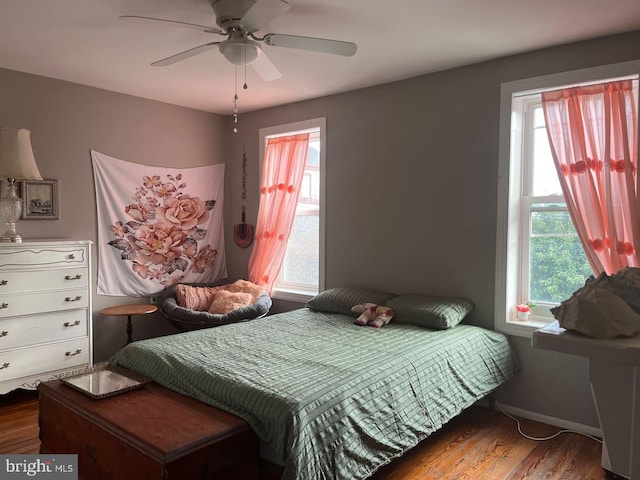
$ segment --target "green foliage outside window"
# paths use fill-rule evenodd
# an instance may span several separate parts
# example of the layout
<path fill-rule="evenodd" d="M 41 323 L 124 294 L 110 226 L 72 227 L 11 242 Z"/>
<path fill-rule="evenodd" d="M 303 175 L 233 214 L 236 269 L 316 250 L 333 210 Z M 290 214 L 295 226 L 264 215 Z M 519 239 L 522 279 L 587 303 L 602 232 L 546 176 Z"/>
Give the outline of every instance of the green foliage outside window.
<path fill-rule="evenodd" d="M 568 212 L 542 212 L 533 212 L 531 229 L 532 233 L 530 248 L 530 300 L 536 303 L 559 303 L 568 298 L 577 290 L 583 286 L 587 278 L 592 275 L 592 272 Z"/>

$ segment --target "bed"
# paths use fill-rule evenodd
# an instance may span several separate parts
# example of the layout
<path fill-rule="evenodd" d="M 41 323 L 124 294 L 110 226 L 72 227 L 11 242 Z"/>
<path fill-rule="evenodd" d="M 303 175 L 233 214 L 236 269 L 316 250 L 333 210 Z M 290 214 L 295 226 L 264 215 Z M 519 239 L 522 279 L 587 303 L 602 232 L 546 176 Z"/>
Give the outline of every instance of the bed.
<path fill-rule="evenodd" d="M 164 386 L 230 412 L 246 420 L 261 438 L 264 457 L 284 466 L 283 480 L 338 479 L 363 479 L 422 440 L 460 412 L 504 383 L 517 372 L 517 362 L 503 334 L 449 320 L 448 316 L 463 317 L 470 305 L 446 301 L 446 315 L 439 315 L 436 322 L 456 324 L 448 327 L 433 327 L 433 308 L 419 296 L 405 297 L 353 289 L 335 289 L 322 293 L 304 308 L 242 323 L 135 342 L 123 348 L 110 361 L 149 377 Z M 364 301 L 394 306 L 397 318 L 381 329 L 355 325 L 351 307 Z"/>

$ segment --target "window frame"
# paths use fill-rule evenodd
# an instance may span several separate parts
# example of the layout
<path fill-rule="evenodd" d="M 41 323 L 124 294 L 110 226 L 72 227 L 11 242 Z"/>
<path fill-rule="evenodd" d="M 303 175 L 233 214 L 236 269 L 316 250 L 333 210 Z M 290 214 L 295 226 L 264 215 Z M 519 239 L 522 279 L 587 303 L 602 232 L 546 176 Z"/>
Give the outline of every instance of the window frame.
<path fill-rule="evenodd" d="M 521 255 L 523 221 L 529 221 L 529 216 L 523 218 L 520 199 L 523 186 L 522 146 L 522 117 L 514 111 L 512 103 L 519 97 L 568 86 L 605 81 L 613 78 L 637 75 L 640 71 L 640 60 L 601 66 L 501 83 L 498 165 L 498 183 L 497 214 L 494 330 L 515 336 L 530 337 L 535 330 L 551 322 L 553 318 L 532 316 L 528 321 L 516 320 L 512 318 L 512 309 L 519 296 L 519 276 L 522 270 Z"/>
<path fill-rule="evenodd" d="M 519 259 L 518 298 L 518 303 L 522 303 L 523 299 L 533 300 L 537 304 L 532 309 L 529 317 L 531 322 L 546 324 L 554 320 L 550 310 L 555 304 L 545 302 L 540 304 L 536 298 L 530 299 L 531 283 L 531 245 L 533 218 L 533 212 L 568 212 L 563 194 L 553 195 L 534 195 L 534 169 L 532 163 L 535 158 L 535 110 L 542 107 L 542 100 L 540 92 L 526 95 L 520 94 L 512 99 L 512 112 L 517 111 L 522 117 L 522 122 L 520 127 L 521 141 L 521 154 L 518 160 L 522 169 L 520 191 L 511 193 L 519 197 L 520 205 L 518 241 L 520 254 Z M 538 208 L 535 204 L 564 204 L 564 207 Z"/>
<path fill-rule="evenodd" d="M 326 117 L 320 117 L 301 121 L 267 127 L 259 129 L 259 178 L 261 179 L 267 140 L 273 137 L 319 131 L 320 154 L 319 167 L 319 225 L 318 292 L 312 291 L 302 286 L 291 283 L 280 283 L 276 280 L 271 296 L 273 298 L 303 303 L 309 300 L 319 292 L 324 290 L 325 282 L 325 211 L 326 197 L 325 193 L 326 165 Z"/>

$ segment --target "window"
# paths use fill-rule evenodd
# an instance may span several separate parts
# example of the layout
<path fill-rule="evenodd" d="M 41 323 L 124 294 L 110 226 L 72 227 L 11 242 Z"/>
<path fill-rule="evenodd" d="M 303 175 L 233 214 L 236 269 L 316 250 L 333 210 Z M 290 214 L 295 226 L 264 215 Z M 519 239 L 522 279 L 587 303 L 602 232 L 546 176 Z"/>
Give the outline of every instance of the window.
<path fill-rule="evenodd" d="M 551 154 L 546 130 L 541 98 L 542 92 L 581 84 L 603 82 L 626 77 L 638 78 L 640 62 L 636 61 L 622 64 L 570 72 L 503 84 L 501 91 L 500 149 L 496 273 L 496 299 L 495 326 L 497 330 L 512 334 L 527 336 L 535 329 L 553 321 L 550 309 L 572 295 L 592 273 L 565 203 Z M 527 302 L 534 304 L 529 321 L 525 322 L 516 319 L 515 305 Z"/>
<path fill-rule="evenodd" d="M 583 285 L 592 272 L 566 206 L 562 193 L 549 145 L 540 93 L 514 97 L 512 106 L 513 112 L 521 118 L 520 145 L 514 145 L 520 152 L 513 155 L 512 161 L 520 161 L 522 168 L 520 192 L 513 192 L 520 197 L 519 228 L 521 267 L 519 273 L 516 304 L 529 302 L 533 305 L 531 317 L 552 321 L 550 309 L 558 304 Z"/>
<path fill-rule="evenodd" d="M 264 152 L 268 138 L 304 133 L 310 133 L 308 155 L 291 233 L 280 273 L 274 285 L 272 297 L 295 301 L 304 302 L 324 289 L 324 182 L 325 148 L 325 118 L 320 118 L 307 121 L 267 128 L 260 130 L 260 159 L 264 158 Z"/>

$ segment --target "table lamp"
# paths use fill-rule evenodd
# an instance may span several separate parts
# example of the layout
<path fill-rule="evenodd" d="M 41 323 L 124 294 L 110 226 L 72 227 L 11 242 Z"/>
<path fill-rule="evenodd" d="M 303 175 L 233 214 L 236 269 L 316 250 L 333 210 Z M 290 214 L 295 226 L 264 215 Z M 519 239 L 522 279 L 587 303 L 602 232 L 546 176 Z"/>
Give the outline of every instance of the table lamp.
<path fill-rule="evenodd" d="M 22 213 L 22 200 L 17 194 L 16 180 L 42 180 L 32 150 L 30 138 L 30 131 L 26 129 L 18 129 L 11 127 L 0 127 L 0 179 L 6 180 L 7 184 L 5 195 L 0 199 L 0 212 L 7 226 L 7 230 L 0 238 L 0 242 L 22 243 L 22 237 L 16 232 L 16 223 Z"/>

